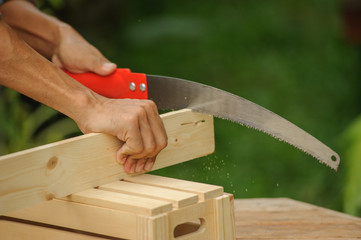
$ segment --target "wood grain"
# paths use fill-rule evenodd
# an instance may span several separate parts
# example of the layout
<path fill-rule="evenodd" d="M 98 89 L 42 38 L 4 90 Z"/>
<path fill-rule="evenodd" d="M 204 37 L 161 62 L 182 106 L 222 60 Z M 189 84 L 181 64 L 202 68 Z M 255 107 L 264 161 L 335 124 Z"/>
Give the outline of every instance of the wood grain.
<path fill-rule="evenodd" d="M 149 197 L 153 199 L 159 199 L 157 200 L 167 201 L 171 202 L 174 208 L 179 208 L 187 206 L 193 204 L 197 203 L 198 199 L 197 194 L 164 188 L 147 185 L 133 183 L 129 182 L 121 181 L 118 181 L 99 186 L 99 189 L 111 192 L 117 192 L 127 194 L 131 194 L 137 196 Z"/>
<path fill-rule="evenodd" d="M 218 197 L 198 201 L 198 195 L 214 195 L 223 187 L 193 182 L 194 188 L 190 187 L 192 182 L 188 181 L 166 178 L 159 176 L 148 177 L 147 185 L 133 183 L 147 174 L 131 177 L 132 182 L 123 180 L 99 186 L 99 188 L 85 190 L 60 199 L 56 199 L 22 209 L 6 214 L 7 220 L 22 220 L 69 229 L 76 229 L 80 231 L 112 237 L 129 239 L 160 240 L 174 239 L 176 228 L 180 225 L 184 225 L 197 220 L 201 223 L 199 231 L 195 230 L 187 233 L 182 227 L 177 229 L 177 236 L 183 236 L 175 239 L 195 239 L 199 240 L 220 239 L 234 239 L 232 211 L 233 202 L 231 195 L 222 192 Z M 164 181 L 170 187 L 153 187 Z M 186 200 L 177 207 L 173 207 L 175 202 L 181 201 Z M 178 190 L 169 190 L 175 185 Z M 189 203 L 195 196 L 197 201 Z M 130 190 L 130 186 L 140 192 Z M 160 194 L 166 194 L 166 196 L 157 196 Z M 181 190 L 183 185 L 186 190 Z M 194 193 L 189 193 L 190 188 Z M 215 238 L 216 234 L 220 238 Z M 117 184 L 121 182 L 126 184 Z"/>
<path fill-rule="evenodd" d="M 148 174 L 141 174 L 143 175 L 126 177 L 123 179 L 130 182 L 148 185 L 167 188 L 169 189 L 180 190 L 188 192 L 197 194 L 200 200 L 204 201 L 213 198 L 223 195 L 223 187 L 219 186 L 206 184 L 195 182 L 177 179 L 166 177 L 156 176 Z"/>
<path fill-rule="evenodd" d="M 340 240 L 344 239 L 351 240 L 361 239 L 361 219 L 323 208 L 286 198 L 278 198 L 272 199 L 261 198 L 257 199 L 238 199 L 234 200 L 234 205 L 236 225 L 236 239 L 241 240 L 269 239 L 280 240 L 310 239 L 319 240 Z M 19 210 L 17 218 L 29 219 L 40 222 L 45 222 L 59 226 L 68 227 L 85 231 L 91 231 L 95 233 L 106 233 L 110 235 L 117 236 L 119 228 L 119 221 L 126 219 L 123 223 L 122 229 L 132 229 L 138 220 L 132 218 L 131 215 L 111 209 L 76 203 L 59 200 L 54 200 L 27 209 Z M 33 226 L 25 226 L 20 228 L 11 226 L 14 223 L 7 223 L 3 226 L 0 220 L 0 225 L 1 239 L 5 236 L 5 239 L 33 239 L 40 234 L 43 234 L 41 229 L 34 230 L 26 231 Z M 199 209 L 187 211 L 176 210 L 173 219 L 178 219 L 183 216 L 186 216 L 202 209 L 200 206 Z M 223 224 L 227 229 L 219 230 L 219 235 L 225 235 L 223 239 L 228 240 L 230 237 L 223 234 L 233 233 L 230 224 Z M 123 236 L 128 239 L 137 239 L 135 234 L 131 234 L 130 231 L 123 231 Z M 222 222 L 227 222 L 224 216 L 217 214 L 217 220 L 213 223 L 218 225 Z M 217 208 L 229 207 L 223 203 L 223 197 L 218 197 Z M 6 238 L 8 236 L 19 236 L 23 237 L 15 238 Z M 34 238 L 29 237 L 29 233 L 34 233 Z M 107 219 L 103 221 L 96 221 L 96 219 Z M 46 235 L 48 230 L 44 229 Z M 40 219 L 38 215 L 43 215 Z M 145 232 L 140 229 L 141 233 Z M 49 229 L 50 233 L 53 231 Z"/>
<path fill-rule="evenodd" d="M 129 175 L 115 162 L 116 152 L 122 143 L 113 136 L 93 133 L 81 136 L 0 157 L 0 215 L 10 211 L 32 205 L 55 198 L 63 197 L 67 195 L 121 179 Z M 161 115 L 168 135 L 168 146 L 159 154 L 153 170 L 162 168 L 212 153 L 214 149 L 214 143 L 213 120 L 212 116 L 193 112 L 186 109 Z"/>
<path fill-rule="evenodd" d="M 12 221 L 0 220 L 0 224 L 1 240 L 28 240 L 41 239 L 62 240 L 66 239 L 67 240 L 109 240 L 109 238 L 105 238 L 73 232 L 68 231 L 64 231 L 59 229 L 50 228 L 34 225 L 17 222 Z"/>
<path fill-rule="evenodd" d="M 160 200 L 155 199 L 151 199 L 138 196 L 121 193 L 106 191 L 98 189 L 88 189 L 71 195 L 67 198 L 73 202 L 75 202 L 95 206 L 109 208 L 120 211 L 126 211 L 131 209 L 133 213 L 142 215 L 151 216 L 160 214 L 165 213 L 172 210 L 172 204 L 168 202 Z"/>
<path fill-rule="evenodd" d="M 236 236 L 238 240 L 259 239 L 280 239 L 284 240 L 289 239 L 315 239 L 320 240 L 345 239 L 349 240 L 356 239 L 361 239 L 361 219 L 341 213 L 301 202 L 285 198 L 278 198 L 274 199 L 239 199 L 234 201 L 235 213 Z"/>

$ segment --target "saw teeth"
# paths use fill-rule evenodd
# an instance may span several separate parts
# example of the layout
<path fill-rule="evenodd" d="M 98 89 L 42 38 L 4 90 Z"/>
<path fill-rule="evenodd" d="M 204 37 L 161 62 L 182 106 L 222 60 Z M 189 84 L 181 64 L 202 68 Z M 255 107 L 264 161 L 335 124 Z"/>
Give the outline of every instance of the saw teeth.
<path fill-rule="evenodd" d="M 329 164 L 329 163 L 324 161 L 317 155 L 309 152 L 297 145 L 291 143 L 277 136 L 263 130 L 264 129 L 259 129 L 252 125 L 251 124 L 243 123 L 231 120 L 223 117 L 219 115 L 213 115 L 216 117 L 225 120 L 227 120 L 234 123 L 239 124 L 246 127 L 250 129 L 253 129 L 266 134 L 278 140 L 278 141 L 286 143 L 300 150 L 306 154 L 318 160 L 318 162 L 327 166 L 333 169 L 337 172 L 338 168 L 337 162 L 336 162 L 339 157 L 334 155 L 331 156 L 331 159 L 335 158 L 335 160 L 332 160 L 337 164 L 333 165 Z M 192 109 L 192 110 L 197 112 L 206 113 L 196 109 Z"/>

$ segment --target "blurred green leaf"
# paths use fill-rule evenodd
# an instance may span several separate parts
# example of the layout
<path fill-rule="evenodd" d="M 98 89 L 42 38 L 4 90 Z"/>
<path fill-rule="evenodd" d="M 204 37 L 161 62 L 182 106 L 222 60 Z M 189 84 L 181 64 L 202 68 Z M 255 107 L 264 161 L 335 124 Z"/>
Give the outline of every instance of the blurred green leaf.
<path fill-rule="evenodd" d="M 344 161 L 346 165 L 347 171 L 347 175 L 345 184 L 344 195 L 344 208 L 345 212 L 350 214 L 355 215 L 361 216 L 361 116 L 355 120 L 345 132 L 343 137 L 344 153 Z"/>
<path fill-rule="evenodd" d="M 0 144 L 0 155 L 22 150 L 29 148 L 64 139 L 67 136 L 80 134 L 80 131 L 74 121 L 68 118 L 58 118 L 58 112 L 46 106 L 41 104 L 31 107 L 27 98 L 23 99 L 19 93 L 7 88 L 2 88 L 0 96 L 0 135 L 1 139 Z M 49 119 L 53 119 L 53 121 L 49 123 Z"/>

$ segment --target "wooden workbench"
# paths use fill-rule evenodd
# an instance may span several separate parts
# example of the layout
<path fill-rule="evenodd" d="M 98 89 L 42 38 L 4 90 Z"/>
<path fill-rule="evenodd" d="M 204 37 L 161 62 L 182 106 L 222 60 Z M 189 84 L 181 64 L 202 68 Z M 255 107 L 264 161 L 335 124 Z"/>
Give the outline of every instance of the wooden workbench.
<path fill-rule="evenodd" d="M 357 239 L 361 239 L 361 219 L 337 212 L 301 202 L 285 198 L 277 198 L 275 199 L 238 199 L 234 201 L 235 213 L 236 235 L 237 239 L 275 239 L 279 240 L 294 239 L 309 239 L 326 240 L 346 239 L 350 240 Z"/>

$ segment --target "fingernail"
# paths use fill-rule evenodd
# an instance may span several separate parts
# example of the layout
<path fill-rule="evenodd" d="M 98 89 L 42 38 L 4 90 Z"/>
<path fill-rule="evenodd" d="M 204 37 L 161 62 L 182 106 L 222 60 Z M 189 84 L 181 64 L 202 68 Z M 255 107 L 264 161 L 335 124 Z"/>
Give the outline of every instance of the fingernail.
<path fill-rule="evenodd" d="M 115 64 L 113 63 L 104 63 L 102 67 L 103 70 L 107 72 L 112 71 L 110 70 L 114 70 L 115 66 Z"/>
<path fill-rule="evenodd" d="M 144 168 L 146 171 L 149 171 L 153 168 L 154 162 L 152 161 L 149 162 L 148 161 Z"/>
<path fill-rule="evenodd" d="M 134 173 L 135 172 L 135 168 L 136 166 L 137 165 L 133 164 L 130 169 L 130 173 Z"/>

